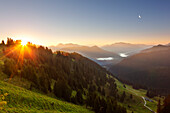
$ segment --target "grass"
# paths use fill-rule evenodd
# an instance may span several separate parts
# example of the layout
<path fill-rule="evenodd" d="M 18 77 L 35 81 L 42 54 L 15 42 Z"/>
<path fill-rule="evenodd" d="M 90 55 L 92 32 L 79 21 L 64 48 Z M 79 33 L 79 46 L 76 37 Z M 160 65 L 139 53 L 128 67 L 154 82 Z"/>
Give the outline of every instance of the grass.
<path fill-rule="evenodd" d="M 43 94 L 38 91 L 33 91 L 27 90 L 30 86 L 30 82 L 22 78 L 17 77 L 14 76 L 10 82 L 11 83 L 7 83 L 9 80 L 7 76 L 2 71 L 5 58 L 2 52 L 2 47 L 0 47 L 0 95 L 6 93 L 10 94 L 5 98 L 5 101 L 7 101 L 7 105 L 3 107 L 4 109 L 0 111 L 0 113 L 2 112 L 6 113 L 58 113 L 62 112 L 67 113 L 92 113 L 94 112 L 88 109 L 87 109 L 83 106 L 76 105 L 68 102 L 62 101 L 64 100 L 57 99 L 53 96 L 48 96 Z M 54 80 L 52 84 L 54 85 Z"/>
<path fill-rule="evenodd" d="M 69 113 L 92 113 L 94 112 L 87 109 L 83 106 L 80 106 L 69 103 L 58 99 L 52 98 L 42 94 L 30 91 L 20 87 L 16 86 L 13 85 L 2 81 L 0 81 L 0 93 L 6 93 L 10 94 L 6 97 L 7 104 L 1 112 L 7 112 L 11 113 L 15 112 L 24 113 L 44 113 L 58 113 L 62 112 Z"/>
<path fill-rule="evenodd" d="M 132 86 L 128 85 L 124 85 L 127 87 L 122 86 L 125 84 L 123 84 L 119 81 L 116 79 L 115 79 L 117 86 L 118 90 L 118 94 L 120 95 L 124 92 L 122 91 L 125 91 L 126 95 L 125 101 L 122 103 L 118 103 L 120 104 L 127 108 L 127 111 L 130 113 L 133 111 L 135 113 L 151 113 L 151 111 L 150 111 L 146 108 L 144 106 L 144 102 L 142 98 L 140 97 L 142 96 L 146 97 L 146 90 L 142 89 L 137 90 L 132 88 Z M 152 102 L 147 101 L 147 104 L 145 104 L 153 110 L 156 111 L 157 107 L 157 105 L 158 97 L 156 97 L 152 99 L 154 101 Z M 134 95 L 133 96 L 132 100 L 131 98 L 130 100 L 130 94 Z M 129 106 L 131 107 L 128 107 Z"/>

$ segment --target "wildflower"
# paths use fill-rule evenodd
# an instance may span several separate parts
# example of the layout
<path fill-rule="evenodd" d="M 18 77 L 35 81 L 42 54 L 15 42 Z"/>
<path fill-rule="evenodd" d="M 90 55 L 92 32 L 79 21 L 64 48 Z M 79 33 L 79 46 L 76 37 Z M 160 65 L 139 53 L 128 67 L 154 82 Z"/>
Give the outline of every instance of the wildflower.
<path fill-rule="evenodd" d="M 8 94 L 9 93 L 5 93 L 4 96 L 7 96 Z"/>
<path fill-rule="evenodd" d="M 6 105 L 8 103 L 5 101 L 1 101 L 0 104 L 0 106 Z"/>

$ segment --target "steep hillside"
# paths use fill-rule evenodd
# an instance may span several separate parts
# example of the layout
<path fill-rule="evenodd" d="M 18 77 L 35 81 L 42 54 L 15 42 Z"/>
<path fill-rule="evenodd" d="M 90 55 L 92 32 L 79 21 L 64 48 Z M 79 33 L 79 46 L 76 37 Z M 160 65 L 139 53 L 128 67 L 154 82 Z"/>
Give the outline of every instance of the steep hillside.
<path fill-rule="evenodd" d="M 170 70 L 170 48 L 169 46 L 165 46 L 159 45 L 149 49 L 145 50 L 138 54 L 137 54 L 125 59 L 118 64 L 110 68 L 110 71 L 118 77 L 118 78 L 127 83 L 130 83 L 134 85 L 134 87 L 139 88 L 137 87 L 147 88 L 147 89 L 151 88 L 154 93 L 158 94 L 162 94 L 166 95 L 166 94 L 170 93 L 170 86 L 168 85 L 170 80 L 170 74 L 169 76 Z"/>
<path fill-rule="evenodd" d="M 49 94 L 55 95 L 55 97 L 80 105 L 85 105 L 90 108 L 97 113 L 101 111 L 109 113 L 113 111 L 113 108 L 115 108 L 114 111 L 126 113 L 126 109 L 117 104 L 117 100 L 118 98 L 116 85 L 114 79 L 110 77 L 110 73 L 96 63 L 84 57 L 77 53 L 69 53 L 61 51 L 58 51 L 54 53 L 49 49 L 42 46 L 37 46 L 30 43 L 24 46 L 17 42 L 11 39 L 8 39 L 7 44 L 1 44 L 1 58 L 0 69 L 2 73 L 6 75 L 6 78 L 3 78 L 4 82 L 9 80 L 12 81 L 19 77 L 18 81 L 23 83 L 22 79 L 26 80 L 24 87 L 30 90 L 34 91 L 34 90 L 42 92 L 48 95 Z M 14 83 L 18 82 L 16 81 Z"/>

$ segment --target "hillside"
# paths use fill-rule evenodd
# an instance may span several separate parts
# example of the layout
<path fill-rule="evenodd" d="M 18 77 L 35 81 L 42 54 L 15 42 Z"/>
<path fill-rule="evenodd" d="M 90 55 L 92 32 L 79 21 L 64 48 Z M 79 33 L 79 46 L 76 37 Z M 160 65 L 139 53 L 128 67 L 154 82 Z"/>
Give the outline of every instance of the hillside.
<path fill-rule="evenodd" d="M 7 83 L 8 82 L 2 82 L 1 80 L 5 80 L 4 79 L 6 75 L 5 75 L 1 73 L 0 80 L 0 96 L 2 94 L 8 93 L 8 95 L 5 100 L 6 101 L 8 102 L 6 106 L 4 106 L 4 110 L 1 112 L 25 112 L 39 112 L 46 112 L 50 113 L 59 112 L 63 112 L 67 113 L 68 112 L 77 113 L 81 112 L 82 113 L 89 113 L 94 112 L 89 109 L 85 108 L 85 106 L 80 106 L 69 103 L 61 99 L 57 98 L 54 97 L 56 96 L 50 96 L 50 97 L 45 94 L 41 92 L 37 92 L 36 90 L 30 91 L 23 88 L 17 86 L 21 86 L 24 87 L 23 84 L 29 85 L 28 84 L 30 83 L 28 81 L 24 79 L 20 79 L 16 77 L 11 80 Z M 128 113 L 131 113 L 133 110 L 133 113 L 145 113 L 150 111 L 142 105 L 144 104 L 144 103 L 140 96 L 145 96 L 146 91 L 144 90 L 136 90 L 131 87 L 132 86 L 126 85 L 126 89 L 124 86 L 124 84 L 123 84 L 117 80 L 115 80 L 117 85 L 119 95 L 122 95 L 123 91 L 125 91 L 126 95 L 124 102 L 119 102 L 117 103 L 127 108 Z M 155 98 L 153 103 L 148 101 L 147 100 L 147 105 L 152 108 L 150 109 L 156 110 L 157 98 Z M 132 100 L 130 97 L 131 93 L 133 95 Z M 33 102 L 35 104 L 29 104 Z M 11 84 L 15 84 L 15 86 L 13 85 Z M 24 104 L 23 102 L 22 100 L 24 100 Z M 137 93 L 138 95 L 134 94 Z"/>
<path fill-rule="evenodd" d="M 143 89 L 137 89 L 139 90 L 133 89 L 134 88 L 130 85 L 124 84 L 118 80 L 116 79 L 115 78 L 118 90 L 118 94 L 120 94 L 120 95 L 124 93 L 124 91 L 126 96 L 123 102 L 120 102 L 120 104 L 127 108 L 128 113 L 131 113 L 133 110 L 133 113 L 150 113 L 153 111 L 156 112 L 157 108 L 157 103 L 160 98 L 161 102 L 163 101 L 163 98 L 158 97 L 150 98 L 149 99 L 144 101 L 144 99 L 141 97 L 147 98 L 149 97 L 146 97 L 146 93 L 147 91 Z M 151 111 L 146 107 L 149 107 L 152 111 Z M 143 105 L 145 105 L 145 101 L 146 101 L 146 106 Z M 150 102 L 149 100 L 151 100 L 153 101 Z"/>
<path fill-rule="evenodd" d="M 5 81 L 10 80 L 12 84 L 15 84 L 30 90 L 32 91 L 41 92 L 47 95 L 52 95 L 56 98 L 62 99 L 69 102 L 79 105 L 84 105 L 98 113 L 100 111 L 108 113 L 112 112 L 114 107 L 114 111 L 126 113 L 126 109 L 123 107 L 117 104 L 119 98 L 117 92 L 115 81 L 113 78 L 108 77 L 111 73 L 107 71 L 99 65 L 85 57 L 84 57 L 77 53 L 69 53 L 61 51 L 57 51 L 54 53 L 49 49 L 42 46 L 37 46 L 30 43 L 24 46 L 21 45 L 19 41 L 15 41 L 9 38 L 8 39 L 7 44 L 0 44 L 1 51 L 0 52 L 1 58 L 0 69 L 2 73 L 5 77 L 1 79 Z"/>
<path fill-rule="evenodd" d="M 2 113 L 2 112 L 15 113 L 13 112 L 26 113 L 34 112 L 43 113 L 57 113 L 61 112 L 70 113 L 70 112 L 75 113 L 94 113 L 84 107 L 72 104 L 55 98 L 49 97 L 44 94 L 33 92 L 20 87 L 18 87 L 8 83 L 0 81 L 0 95 L 5 93 L 9 93 L 8 94 L 5 99 L 6 102 L 7 100 L 7 105 L 5 105 L 2 111 L 0 111 Z"/>
<path fill-rule="evenodd" d="M 118 78 L 127 83 L 134 84 L 132 85 L 136 88 L 146 88 L 150 91 L 154 92 L 156 94 L 161 94 L 165 95 L 169 93 L 170 93 L 170 86 L 168 85 L 170 80 L 170 75 L 169 77 L 170 69 L 170 48 L 169 46 L 165 46 L 159 45 L 158 46 L 154 46 L 153 48 L 145 50 L 137 54 L 125 59 L 118 64 L 110 68 L 110 71 L 118 77 Z"/>

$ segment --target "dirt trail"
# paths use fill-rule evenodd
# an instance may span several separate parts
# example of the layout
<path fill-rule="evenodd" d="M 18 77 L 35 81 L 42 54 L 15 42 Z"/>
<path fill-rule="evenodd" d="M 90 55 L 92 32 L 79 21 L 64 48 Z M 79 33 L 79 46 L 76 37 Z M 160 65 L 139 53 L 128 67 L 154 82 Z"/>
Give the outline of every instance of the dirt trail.
<path fill-rule="evenodd" d="M 144 106 L 152 112 L 155 113 L 157 112 L 154 112 L 151 108 L 146 105 L 147 102 L 146 101 L 144 97 L 142 96 L 141 96 L 144 101 Z"/>

